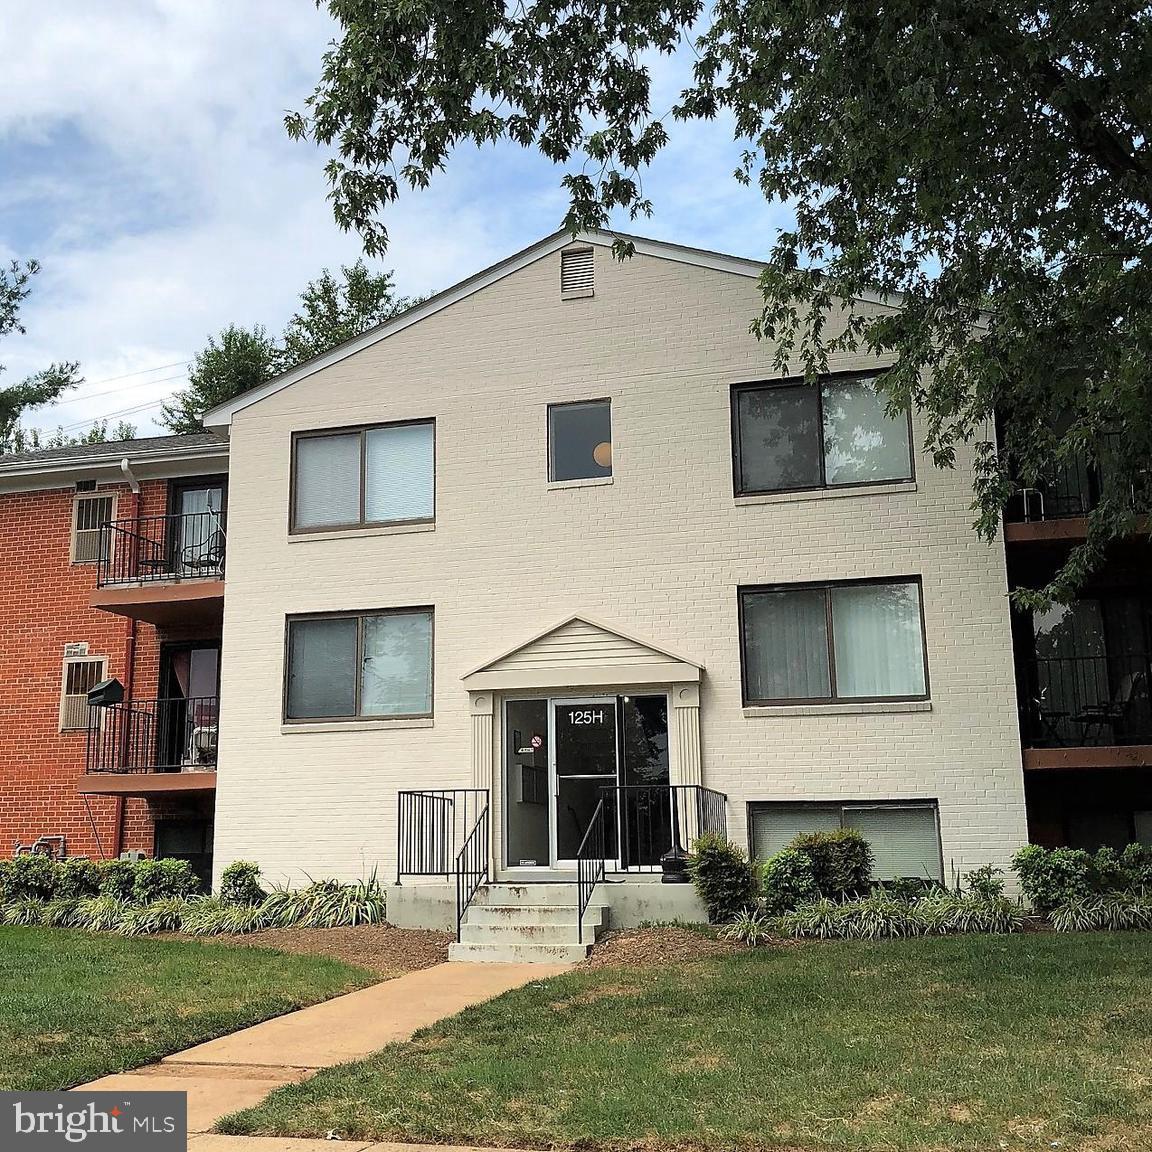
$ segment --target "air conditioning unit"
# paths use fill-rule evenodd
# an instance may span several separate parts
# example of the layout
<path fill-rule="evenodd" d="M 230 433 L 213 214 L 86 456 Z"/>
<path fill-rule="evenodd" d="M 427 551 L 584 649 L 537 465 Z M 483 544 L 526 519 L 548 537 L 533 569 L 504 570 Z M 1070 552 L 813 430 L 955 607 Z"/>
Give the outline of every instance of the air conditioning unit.
<path fill-rule="evenodd" d="M 138 862 L 146 859 L 146 854 L 140 850 L 129 850 L 121 853 L 119 859 L 134 862 Z"/>

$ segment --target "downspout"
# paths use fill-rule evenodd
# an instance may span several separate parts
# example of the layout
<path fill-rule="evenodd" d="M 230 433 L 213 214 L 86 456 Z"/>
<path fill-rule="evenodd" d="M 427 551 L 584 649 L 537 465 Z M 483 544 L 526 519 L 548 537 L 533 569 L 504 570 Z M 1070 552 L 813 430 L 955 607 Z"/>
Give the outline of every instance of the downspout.
<path fill-rule="evenodd" d="M 135 618 L 130 618 L 125 645 L 125 661 L 124 684 L 126 698 L 131 702 L 133 691 L 135 655 L 138 623 Z M 113 842 L 113 859 L 118 859 L 123 850 L 124 830 L 126 811 L 126 798 L 121 795 L 116 798 L 115 823 L 115 834 Z M 140 484 L 133 472 L 128 457 L 121 459 L 120 468 L 134 496 L 134 520 L 139 524 L 139 504 Z"/>

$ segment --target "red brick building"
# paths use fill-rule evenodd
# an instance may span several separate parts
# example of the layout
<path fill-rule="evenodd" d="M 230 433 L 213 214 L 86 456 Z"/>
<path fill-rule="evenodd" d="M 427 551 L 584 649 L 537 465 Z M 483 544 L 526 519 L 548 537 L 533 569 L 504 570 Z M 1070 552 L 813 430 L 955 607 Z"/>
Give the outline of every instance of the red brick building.
<path fill-rule="evenodd" d="M 65 855 L 112 859 L 125 851 L 188 858 L 202 875 L 210 875 L 226 529 L 227 444 L 210 434 L 104 443 L 0 457 L 0 858 L 36 843 Z M 99 683 L 110 681 L 105 707 L 89 708 L 88 691 Z"/>

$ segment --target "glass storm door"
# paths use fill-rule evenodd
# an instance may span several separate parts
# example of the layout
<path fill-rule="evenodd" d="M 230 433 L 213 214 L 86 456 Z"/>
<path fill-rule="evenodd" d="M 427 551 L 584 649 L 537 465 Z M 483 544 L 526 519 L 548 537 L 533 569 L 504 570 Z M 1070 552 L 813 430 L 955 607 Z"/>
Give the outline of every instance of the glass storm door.
<path fill-rule="evenodd" d="M 610 861 L 616 861 L 618 839 L 615 792 L 601 789 L 615 789 L 618 782 L 618 733 L 616 696 L 552 701 L 552 746 L 554 858 L 556 866 L 573 866 L 579 849 L 600 800 L 605 800 L 605 858 Z"/>

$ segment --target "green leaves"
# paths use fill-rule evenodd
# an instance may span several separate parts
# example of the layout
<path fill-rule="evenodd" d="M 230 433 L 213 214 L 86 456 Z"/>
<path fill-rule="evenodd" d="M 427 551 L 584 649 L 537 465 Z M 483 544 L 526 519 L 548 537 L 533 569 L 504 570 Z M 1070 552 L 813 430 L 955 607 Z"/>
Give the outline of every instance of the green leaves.
<path fill-rule="evenodd" d="M 668 120 L 650 109 L 652 59 L 692 41 L 693 78 L 672 110 L 673 123 L 731 115 L 743 154 L 736 180 L 757 183 L 766 198 L 794 206 L 796 223 L 773 239 L 753 333 L 777 343 L 776 361 L 817 373 L 831 355 L 863 348 L 894 361 L 885 386 L 921 410 L 924 447 L 939 467 L 974 464 L 976 530 L 990 540 L 1012 492 L 1056 478 L 1072 457 L 1102 470 L 1111 437 L 1123 438 L 1125 453 L 1107 464 L 1110 483 L 1091 519 L 1088 541 L 1029 602 L 1069 597 L 1115 538 L 1152 511 L 1152 152 L 1147 129 L 1152 120 L 1152 15 L 1144 8 L 1112 5 L 1003 5 L 992 0 L 897 0 L 880 8 L 834 0 L 720 0 L 706 9 L 700 2 L 533 0 L 511 7 L 476 0 L 330 0 L 328 8 L 343 30 L 324 58 L 322 79 L 302 111 L 286 117 L 289 134 L 336 149 L 327 172 L 337 221 L 361 234 L 370 255 L 388 246 L 382 214 L 406 186 L 424 188 L 459 146 L 509 139 L 565 166 L 568 230 L 606 226 L 614 212 L 649 215 L 641 172 L 668 142 Z"/>

